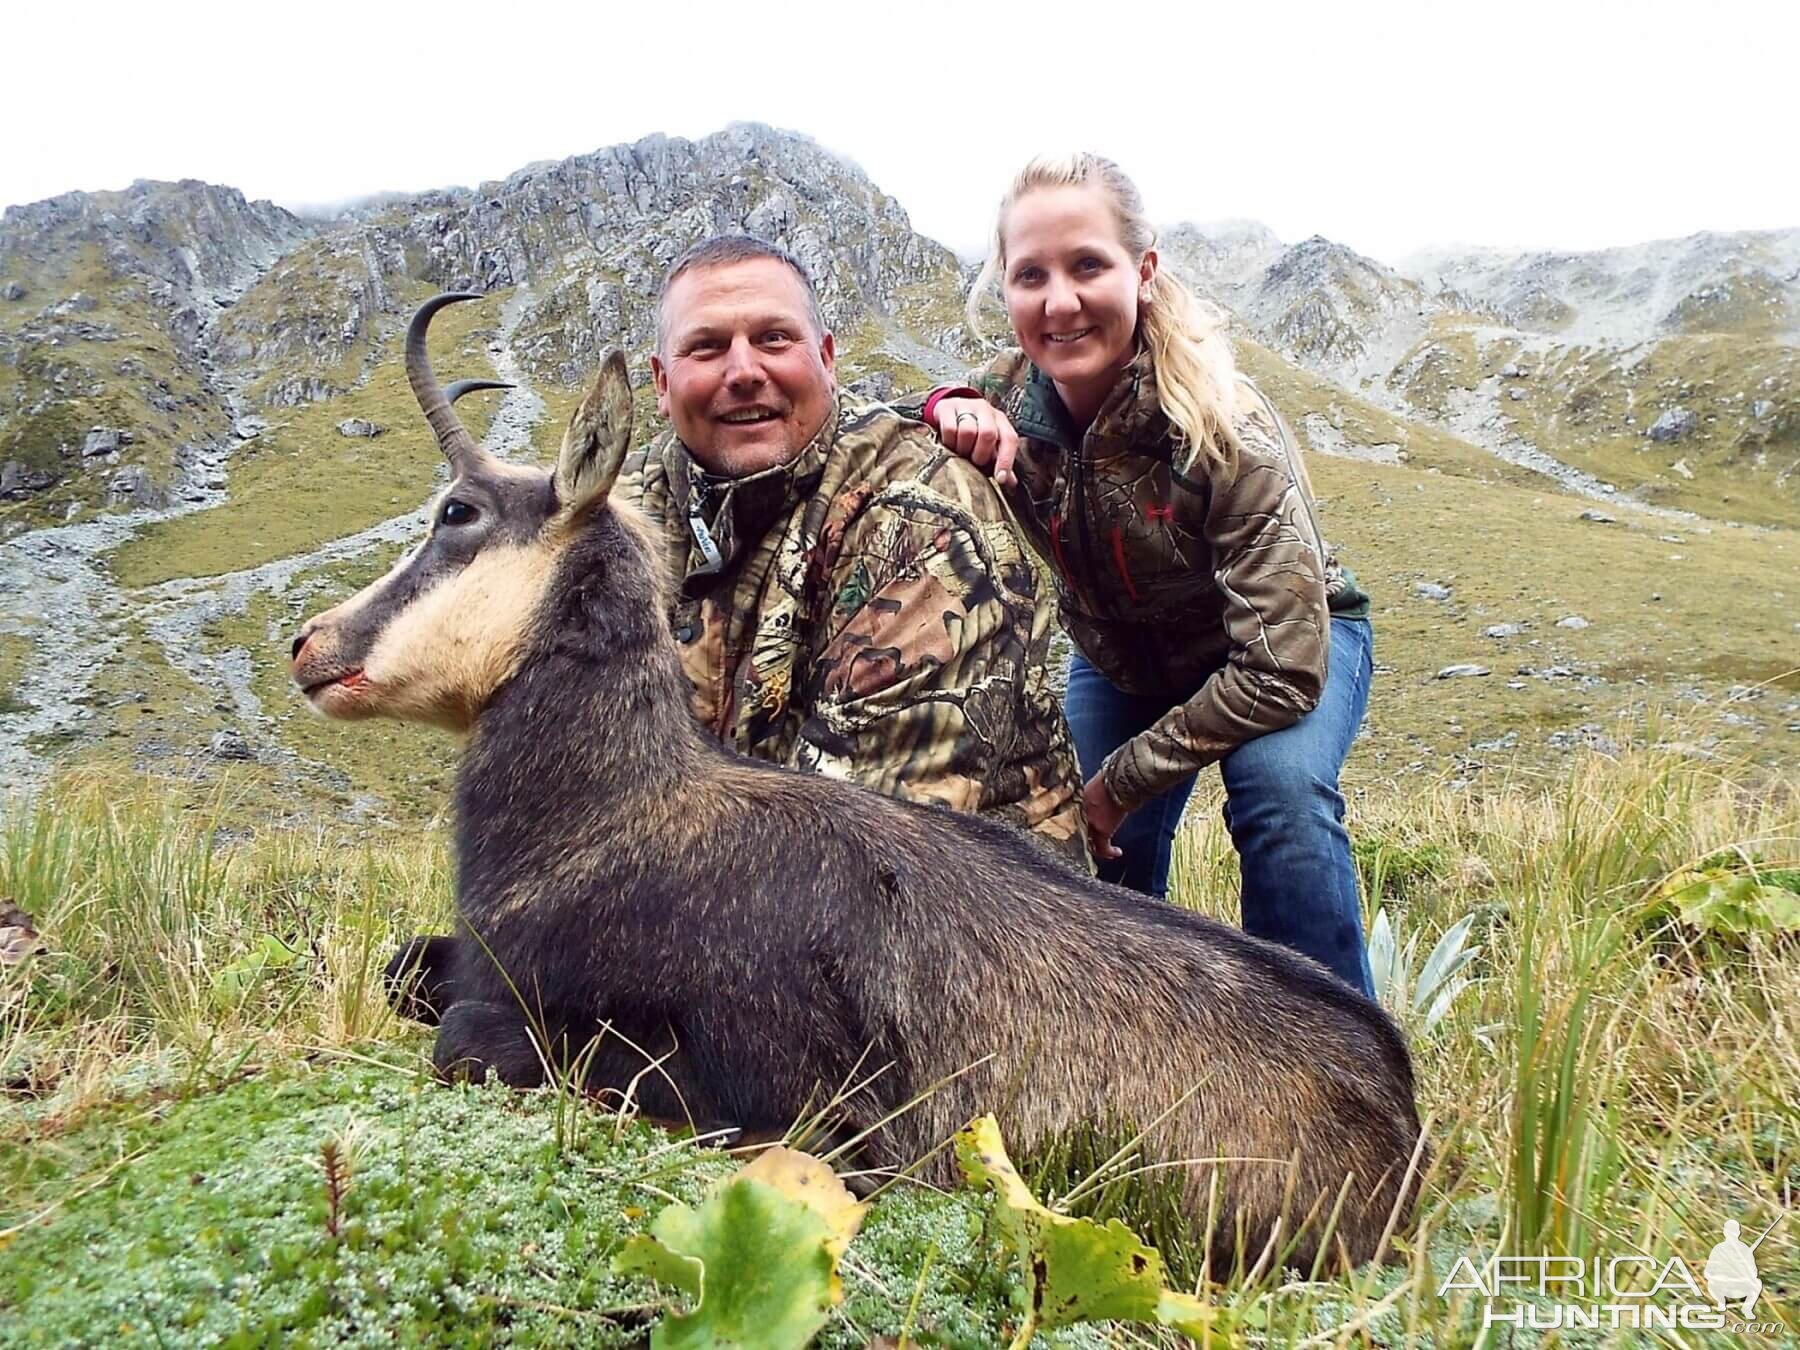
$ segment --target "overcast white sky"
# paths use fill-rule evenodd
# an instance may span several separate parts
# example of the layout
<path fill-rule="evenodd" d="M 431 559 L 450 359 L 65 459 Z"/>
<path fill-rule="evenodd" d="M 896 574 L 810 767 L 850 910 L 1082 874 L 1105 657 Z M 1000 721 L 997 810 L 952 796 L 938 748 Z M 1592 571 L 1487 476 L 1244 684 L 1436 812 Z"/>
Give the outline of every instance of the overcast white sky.
<path fill-rule="evenodd" d="M 744 118 L 801 131 L 855 160 L 911 213 L 915 227 L 962 251 L 979 250 L 1005 179 L 1036 149 L 1084 146 L 1113 156 L 1137 178 L 1158 221 L 1260 218 L 1289 241 L 1318 232 L 1387 260 L 1436 242 L 1591 248 L 1712 229 L 1800 227 L 1799 5 L 1710 0 L 1389 4 L 1235 3 L 841 3 L 783 0 L 561 7 L 516 0 L 405 6 L 407 19 L 375 0 L 148 4 L 14 4 L 4 25 L 0 204 L 154 178 L 198 177 L 292 206 L 501 177 L 533 160 L 563 157 L 660 131 L 694 138 Z"/>

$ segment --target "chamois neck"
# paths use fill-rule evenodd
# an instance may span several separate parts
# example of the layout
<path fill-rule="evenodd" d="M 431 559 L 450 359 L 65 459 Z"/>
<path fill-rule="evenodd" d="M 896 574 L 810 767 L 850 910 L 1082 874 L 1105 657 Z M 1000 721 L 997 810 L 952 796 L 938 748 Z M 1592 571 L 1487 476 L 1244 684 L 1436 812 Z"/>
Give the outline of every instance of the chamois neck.
<path fill-rule="evenodd" d="M 706 757 L 702 734 L 692 717 L 688 684 L 672 651 L 590 653 L 563 645 L 530 661 L 501 689 L 479 718 L 464 766 L 462 787 L 531 815 L 552 801 L 557 815 L 623 812 L 648 796 L 665 798 L 698 773 Z"/>

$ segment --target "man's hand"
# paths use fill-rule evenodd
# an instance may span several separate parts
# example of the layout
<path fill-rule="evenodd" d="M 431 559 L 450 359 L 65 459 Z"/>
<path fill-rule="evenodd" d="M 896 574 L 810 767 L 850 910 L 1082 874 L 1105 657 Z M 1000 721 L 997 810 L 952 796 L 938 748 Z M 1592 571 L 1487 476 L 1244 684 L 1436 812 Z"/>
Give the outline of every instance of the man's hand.
<path fill-rule="evenodd" d="M 990 470 L 995 480 L 1002 485 L 1011 485 L 1016 482 L 1012 467 L 1018 448 L 1018 434 L 1006 415 L 982 399 L 948 398 L 939 399 L 932 410 L 940 440 L 951 451 L 968 459 L 978 467 Z"/>
<path fill-rule="evenodd" d="M 1113 836 L 1128 814 L 1115 802 L 1105 786 L 1103 774 L 1097 773 L 1088 781 L 1083 790 L 1083 806 L 1087 829 L 1089 851 L 1095 859 L 1110 860 L 1119 858 L 1123 854 L 1112 842 Z"/>

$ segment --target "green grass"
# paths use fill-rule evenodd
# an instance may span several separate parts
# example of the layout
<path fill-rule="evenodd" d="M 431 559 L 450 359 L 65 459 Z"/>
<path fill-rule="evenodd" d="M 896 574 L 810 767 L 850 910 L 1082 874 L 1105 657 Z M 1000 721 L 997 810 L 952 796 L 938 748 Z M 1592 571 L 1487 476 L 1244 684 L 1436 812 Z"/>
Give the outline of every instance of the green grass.
<path fill-rule="evenodd" d="M 1314 455 L 1307 463 L 1321 502 L 1322 528 L 1373 596 L 1377 676 L 1369 707 L 1365 772 L 1382 778 L 1416 761 L 1429 775 L 1452 753 L 1500 764 L 1515 759 L 1555 762 L 1545 738 L 1558 729 L 1630 715 L 1641 721 L 1650 705 L 1705 698 L 1719 711 L 1753 718 L 1754 726 L 1701 717 L 1688 729 L 1699 742 L 1716 737 L 1772 760 L 1793 759 L 1800 738 L 1785 729 L 1794 719 L 1794 625 L 1800 622 L 1800 588 L 1771 588 L 1768 578 L 1793 574 L 1800 561 L 1800 531 L 1681 525 L 1618 509 L 1618 525 L 1580 520 L 1589 502 L 1560 494 Z M 1758 596 L 1755 617 L 1739 622 L 1722 617 L 1721 596 Z M 1727 710 L 1717 705 L 1732 686 L 1772 682 L 1762 697 Z M 1436 671 L 1460 662 L 1484 665 L 1490 676 L 1437 680 Z M 1433 602 L 1414 593 L 1420 580 L 1451 586 L 1451 600 Z M 1481 630 L 1504 622 L 1527 625 L 1518 637 L 1485 638 Z M 1474 750 L 1512 732 L 1520 740 L 1516 752 Z M 1555 626 L 1571 614 L 1591 621 L 1579 632 Z M 1572 673 L 1545 678 L 1518 673 L 1523 669 Z"/>
<path fill-rule="evenodd" d="M 29 707 L 19 697 L 16 691 L 18 681 L 28 659 L 31 648 L 30 638 L 18 634 L 0 633 L 0 715 L 25 711 Z"/>
<path fill-rule="evenodd" d="M 0 1344 L 67 1344 L 101 1333 L 132 1343 L 351 1341 L 392 1334 L 405 1343 L 632 1344 L 656 1309 L 653 1291 L 610 1276 L 607 1257 L 672 1197 L 691 1199 L 726 1160 L 548 1090 L 522 1095 L 437 1085 L 426 1071 L 427 1038 L 386 1012 L 375 973 L 401 937 L 447 923 L 450 879 L 445 837 L 437 831 L 295 828 L 224 783 L 202 800 L 149 780 L 66 778 L 35 807 L 15 806 L 0 824 L 0 889 L 37 916 L 52 953 L 0 979 L 0 1228 Z M 1643 748 L 1464 791 L 1420 783 L 1362 797 L 1350 820 L 1368 894 L 1426 947 L 1466 913 L 1482 951 L 1444 1022 L 1413 1039 L 1421 1102 L 1437 1155 L 1416 1228 L 1400 1236 L 1397 1264 L 1312 1284 L 1269 1276 L 1203 1291 L 1269 1343 L 1285 1345 L 1361 1318 L 1378 1344 L 1475 1345 L 1478 1308 L 1436 1293 L 1460 1255 L 1536 1251 L 1703 1259 L 1725 1216 L 1759 1232 L 1800 1187 L 1800 947 L 1763 941 L 1699 943 L 1651 915 L 1656 888 L 1678 868 L 1750 849 L 1770 868 L 1800 860 L 1800 782 L 1739 763 L 1699 766 L 1669 752 Z M 919 1291 L 915 1328 L 950 1346 L 998 1342 L 1011 1291 L 972 1197 L 911 1190 L 881 1197 L 845 1263 L 848 1299 L 821 1344 L 851 1347 L 897 1331 Z M 1216 814 L 1204 800 L 1178 842 L 1175 882 L 1180 901 L 1235 922 L 1236 861 Z M 1800 1235 L 1778 1225 L 1758 1254 L 1767 1317 L 1795 1331 Z M 1151 1195 L 1126 1208 L 1132 1221 L 1177 1253 L 1190 1222 Z M 1051 1157 L 1029 1172 L 1043 1191 L 1068 1194 L 1086 1165 Z M 321 1170 L 327 1143 L 351 1160 L 336 1202 Z M 1065 1343 L 1144 1346 L 1120 1330 Z"/>

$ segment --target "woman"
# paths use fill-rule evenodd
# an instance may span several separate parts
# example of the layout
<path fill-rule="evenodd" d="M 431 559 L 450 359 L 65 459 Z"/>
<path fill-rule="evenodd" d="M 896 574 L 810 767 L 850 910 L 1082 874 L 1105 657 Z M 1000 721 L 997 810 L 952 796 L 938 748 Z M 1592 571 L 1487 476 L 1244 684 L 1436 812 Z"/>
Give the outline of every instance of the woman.
<path fill-rule="evenodd" d="M 973 377 L 973 387 L 933 390 L 922 410 L 947 446 L 992 470 L 1035 548 L 1056 574 L 1063 622 L 1075 646 L 1065 707 L 1084 776 L 1089 842 L 1104 878 L 1165 897 L 1172 839 L 1199 768 L 1218 760 L 1227 794 L 1226 823 L 1240 855 L 1245 930 L 1311 955 L 1352 986 L 1372 995 L 1355 872 L 1337 778 L 1364 712 L 1373 660 L 1367 598 L 1322 542 L 1299 452 L 1273 406 L 1239 374 L 1215 324 L 1183 284 L 1160 268 L 1138 190 L 1113 162 L 1088 154 L 1033 160 L 1002 199 L 990 259 L 969 294 L 969 321 L 996 276 L 1022 350 L 1008 350 Z"/>

